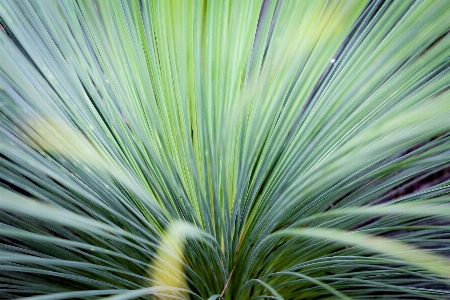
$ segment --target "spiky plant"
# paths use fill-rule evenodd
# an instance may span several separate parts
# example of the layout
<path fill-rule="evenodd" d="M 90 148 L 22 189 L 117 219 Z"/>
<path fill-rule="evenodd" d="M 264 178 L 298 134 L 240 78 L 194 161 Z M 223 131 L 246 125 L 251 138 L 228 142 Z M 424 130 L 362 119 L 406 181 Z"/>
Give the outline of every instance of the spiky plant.
<path fill-rule="evenodd" d="M 291 0 L 181 1 L 0 0 L 0 298 L 59 299 L 88 299 L 104 297 L 111 299 L 380 299 L 442 299 L 450 297 L 450 183 L 448 174 L 450 165 L 450 34 L 450 1 L 347 1 Z"/>

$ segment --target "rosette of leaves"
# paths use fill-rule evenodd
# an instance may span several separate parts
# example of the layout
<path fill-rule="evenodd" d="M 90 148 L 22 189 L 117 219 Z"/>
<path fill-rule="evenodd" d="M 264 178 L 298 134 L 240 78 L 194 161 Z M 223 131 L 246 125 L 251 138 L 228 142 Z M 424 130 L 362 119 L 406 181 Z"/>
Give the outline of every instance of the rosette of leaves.
<path fill-rule="evenodd" d="M 394 299 L 442 299 L 450 297 L 450 198 L 449 194 L 450 138 L 450 57 L 450 1 L 196 1 L 60 1 L 52 0 L 28 1 L 0 0 L 0 298 L 59 299 L 277 299 Z"/>

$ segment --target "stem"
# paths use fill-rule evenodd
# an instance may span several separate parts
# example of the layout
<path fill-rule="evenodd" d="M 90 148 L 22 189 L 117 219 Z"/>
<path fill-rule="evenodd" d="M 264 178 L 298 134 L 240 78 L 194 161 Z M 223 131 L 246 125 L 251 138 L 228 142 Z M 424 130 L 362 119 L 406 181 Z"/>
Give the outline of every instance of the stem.
<path fill-rule="evenodd" d="M 230 274 L 225 285 L 223 290 L 221 294 L 221 296 L 222 298 L 226 290 L 232 275 L 236 267 L 237 266 L 234 266 L 230 273 Z"/>

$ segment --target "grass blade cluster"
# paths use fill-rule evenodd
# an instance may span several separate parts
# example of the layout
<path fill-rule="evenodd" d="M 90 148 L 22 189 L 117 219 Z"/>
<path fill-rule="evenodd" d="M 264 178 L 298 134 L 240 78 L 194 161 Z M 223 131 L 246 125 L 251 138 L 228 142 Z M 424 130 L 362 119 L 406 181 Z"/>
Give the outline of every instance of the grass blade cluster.
<path fill-rule="evenodd" d="M 358 299 L 387 298 L 444 299 L 450 297 L 450 133 L 450 1 L 271 1 L 190 1 L 115 1 L 1 0 L 0 5 L 0 299 L 60 299 L 296 299 Z"/>

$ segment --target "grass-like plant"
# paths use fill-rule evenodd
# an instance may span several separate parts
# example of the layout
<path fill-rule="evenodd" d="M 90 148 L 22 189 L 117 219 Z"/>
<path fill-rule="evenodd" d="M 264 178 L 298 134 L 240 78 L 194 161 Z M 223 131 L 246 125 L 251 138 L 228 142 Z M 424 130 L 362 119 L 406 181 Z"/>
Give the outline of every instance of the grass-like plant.
<path fill-rule="evenodd" d="M 442 299 L 450 297 L 450 182 L 447 175 L 450 165 L 450 1 L 402 1 L 241 0 L 231 1 L 107 0 L 0 0 L 0 298 L 59 299 L 238 299 Z"/>

